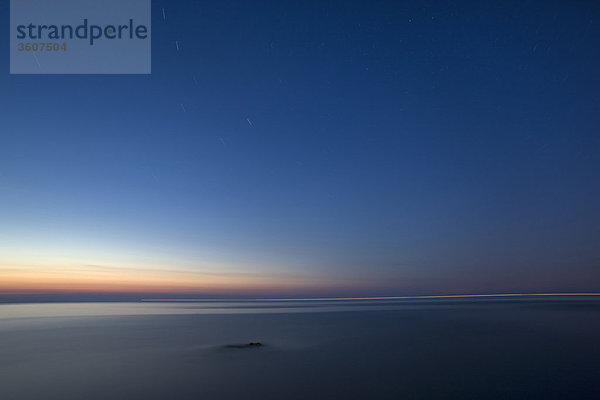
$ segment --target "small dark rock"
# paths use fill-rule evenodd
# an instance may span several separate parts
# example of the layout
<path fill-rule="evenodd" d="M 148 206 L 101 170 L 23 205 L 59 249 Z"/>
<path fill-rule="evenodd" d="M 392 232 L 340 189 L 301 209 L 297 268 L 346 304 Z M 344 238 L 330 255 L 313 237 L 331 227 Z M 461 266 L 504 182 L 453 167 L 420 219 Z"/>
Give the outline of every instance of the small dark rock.
<path fill-rule="evenodd" d="M 263 344 L 259 342 L 249 342 L 251 343 L 243 344 L 238 344 L 228 345 L 225 347 L 231 348 L 242 349 L 246 348 L 259 347 L 263 346 Z"/>

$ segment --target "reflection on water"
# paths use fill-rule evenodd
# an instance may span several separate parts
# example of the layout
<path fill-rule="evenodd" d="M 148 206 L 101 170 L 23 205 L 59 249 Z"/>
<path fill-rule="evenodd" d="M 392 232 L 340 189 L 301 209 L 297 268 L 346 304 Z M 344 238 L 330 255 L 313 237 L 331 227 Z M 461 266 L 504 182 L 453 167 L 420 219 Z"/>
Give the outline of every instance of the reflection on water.
<path fill-rule="evenodd" d="M 9 318 L 65 317 L 86 316 L 149 315 L 186 314 L 292 313 L 347 311 L 386 310 L 428 307 L 434 305 L 438 307 L 446 306 L 469 305 L 481 303 L 494 304 L 504 304 L 516 302 L 534 304 L 547 304 L 551 302 L 563 304 L 575 304 L 582 301 L 600 301 L 600 296 L 579 296 L 571 298 L 556 296 L 546 296 L 548 297 L 493 298 L 409 299 L 312 300 L 274 300 L 176 301 L 74 303 L 46 303 L 0 304 L 0 320 Z"/>
<path fill-rule="evenodd" d="M 501 399 L 520 398 L 535 399 L 600 398 L 597 335 L 600 330 L 600 298 L 544 299 L 400 301 L 135 303 L 53 304 L 0 305 L 0 399 L 249 399 L 313 398 L 408 399 Z M 261 348 L 229 348 L 227 344 L 262 342 Z"/>

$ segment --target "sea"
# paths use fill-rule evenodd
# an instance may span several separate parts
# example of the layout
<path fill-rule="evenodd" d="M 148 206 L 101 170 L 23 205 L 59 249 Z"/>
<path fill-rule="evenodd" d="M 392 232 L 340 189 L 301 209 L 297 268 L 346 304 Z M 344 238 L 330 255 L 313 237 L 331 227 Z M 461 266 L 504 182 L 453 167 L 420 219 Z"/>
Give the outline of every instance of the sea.
<path fill-rule="evenodd" d="M 592 296 L 443 299 L 404 299 L 205 301 L 157 301 L 114 303 L 37 303 L 0 305 L 0 400 L 58 399 L 462 399 L 600 399 L 600 298 Z"/>

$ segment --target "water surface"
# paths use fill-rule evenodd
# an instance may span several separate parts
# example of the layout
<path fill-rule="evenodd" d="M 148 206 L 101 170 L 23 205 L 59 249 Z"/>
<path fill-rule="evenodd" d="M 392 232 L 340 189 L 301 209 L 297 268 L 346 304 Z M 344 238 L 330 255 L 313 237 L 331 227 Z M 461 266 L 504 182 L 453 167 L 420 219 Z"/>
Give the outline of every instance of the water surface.
<path fill-rule="evenodd" d="M 543 298 L 539 299 L 423 300 L 256 302 L 17 304 L 0 306 L 0 398 L 5 399 L 255 399 L 311 399 L 315 398 L 374 399 L 537 399 L 600 398 L 600 350 L 596 342 L 600 329 L 600 300 L 591 298 Z M 263 342 L 262 348 L 235 349 L 226 345 L 253 342 Z"/>

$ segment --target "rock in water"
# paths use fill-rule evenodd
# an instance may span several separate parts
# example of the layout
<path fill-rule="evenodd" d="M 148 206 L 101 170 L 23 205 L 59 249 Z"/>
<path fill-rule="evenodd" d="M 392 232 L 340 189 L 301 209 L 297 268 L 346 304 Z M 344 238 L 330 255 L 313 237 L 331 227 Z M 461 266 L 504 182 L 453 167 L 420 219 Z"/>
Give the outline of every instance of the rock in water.
<path fill-rule="evenodd" d="M 260 347 L 264 345 L 260 342 L 250 342 L 246 344 L 236 344 L 228 345 L 225 347 L 232 348 L 242 349 L 247 348 Z"/>

